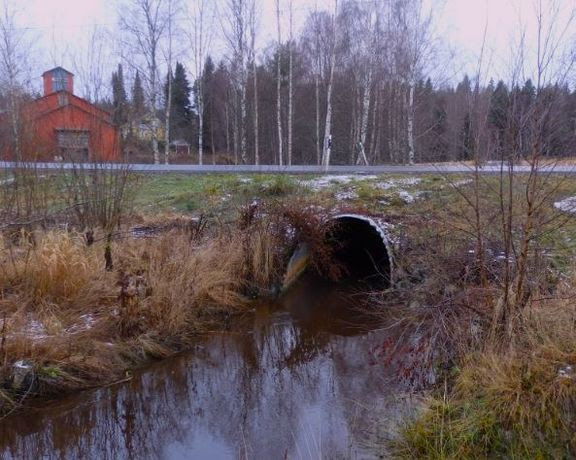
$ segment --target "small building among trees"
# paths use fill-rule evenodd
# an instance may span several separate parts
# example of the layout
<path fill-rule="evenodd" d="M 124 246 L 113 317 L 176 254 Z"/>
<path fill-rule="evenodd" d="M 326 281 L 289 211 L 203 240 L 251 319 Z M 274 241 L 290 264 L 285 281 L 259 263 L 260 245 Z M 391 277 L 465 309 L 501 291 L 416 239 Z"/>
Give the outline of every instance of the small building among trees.
<path fill-rule="evenodd" d="M 44 96 L 22 105 L 18 114 L 0 114 L 0 129 L 4 135 L 10 136 L 13 140 L 0 146 L 2 157 L 11 160 L 31 160 L 98 161 L 114 161 L 120 158 L 119 133 L 113 122 L 111 113 L 96 106 L 74 94 L 74 75 L 60 66 L 43 73 L 44 86 Z"/>

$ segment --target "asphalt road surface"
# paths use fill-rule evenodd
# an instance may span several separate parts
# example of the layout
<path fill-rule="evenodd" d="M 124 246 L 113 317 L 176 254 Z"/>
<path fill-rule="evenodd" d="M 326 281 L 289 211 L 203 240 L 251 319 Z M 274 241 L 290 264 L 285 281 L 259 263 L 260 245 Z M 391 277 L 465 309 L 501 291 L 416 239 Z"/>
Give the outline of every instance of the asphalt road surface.
<path fill-rule="evenodd" d="M 289 166 L 267 165 L 218 165 L 162 164 L 158 165 L 148 164 L 116 164 L 112 163 L 102 164 L 87 163 L 83 164 L 61 163 L 28 163 L 0 162 L 0 170 L 11 169 L 18 167 L 31 167 L 40 170 L 69 170 L 74 168 L 88 170 L 96 168 L 106 168 L 111 170 L 128 168 L 134 172 L 155 174 L 160 173 L 202 174 L 211 173 L 274 173 L 297 174 L 430 174 L 438 173 L 443 174 L 449 173 L 458 174 L 472 173 L 476 170 L 472 166 L 463 164 L 441 164 L 389 165 L 363 166 L 332 165 L 327 168 L 314 165 L 295 165 Z M 576 174 L 576 165 L 548 165 L 539 167 L 540 172 L 560 174 Z M 477 169 L 481 174 L 499 174 L 502 170 L 500 162 L 490 162 Z M 530 166 L 518 165 L 513 168 L 514 173 L 530 173 Z M 507 164 L 502 169 L 507 173 Z"/>

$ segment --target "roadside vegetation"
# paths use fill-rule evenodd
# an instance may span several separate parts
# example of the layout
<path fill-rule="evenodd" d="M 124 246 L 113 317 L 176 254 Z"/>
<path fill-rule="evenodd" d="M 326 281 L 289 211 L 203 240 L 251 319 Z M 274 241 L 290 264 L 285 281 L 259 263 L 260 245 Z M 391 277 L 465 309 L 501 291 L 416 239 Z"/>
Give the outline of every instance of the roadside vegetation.
<path fill-rule="evenodd" d="M 570 458 L 576 454 L 575 422 L 576 394 L 576 312 L 573 301 L 575 290 L 574 264 L 576 224 L 572 217 L 574 206 L 557 210 L 559 200 L 574 193 L 573 179 L 535 174 L 512 176 L 504 171 L 502 177 L 473 176 L 465 185 L 456 184 L 450 198 L 427 200 L 417 212 L 405 217 L 406 235 L 397 255 L 402 273 L 398 286 L 379 298 L 383 305 L 394 302 L 394 317 L 410 331 L 417 330 L 427 338 L 427 348 L 420 351 L 423 358 L 435 361 L 431 389 L 420 415 L 406 424 L 388 444 L 397 458 Z"/>
<path fill-rule="evenodd" d="M 414 382 L 414 390 L 428 389 L 425 409 L 386 445 L 400 458 L 526 457 L 533 453 L 542 457 L 570 456 L 575 452 L 574 409 L 576 398 L 576 313 L 572 299 L 574 288 L 573 259 L 576 241 L 576 226 L 569 208 L 553 204 L 576 194 L 576 182 L 570 177 L 550 176 L 538 187 L 538 206 L 528 208 L 525 196 L 533 177 L 521 174 L 505 186 L 500 176 L 404 176 L 172 175 L 138 176 L 125 169 L 111 175 L 103 170 L 48 175 L 24 168 L 2 177 L 2 223 L 0 279 L 1 413 L 5 415 L 39 397 L 56 396 L 71 391 L 129 379 L 131 369 L 191 347 L 199 334 L 228 328 L 238 317 L 252 314 L 256 301 L 277 294 L 289 257 L 300 240 L 310 245 L 316 270 L 333 276 L 329 248 L 323 244 L 329 216 L 339 212 L 365 213 L 387 221 L 396 252 L 396 284 L 386 292 L 373 294 L 373 304 L 385 312 L 383 316 L 425 336 L 421 357 L 410 364 L 432 370 L 425 378 Z M 523 288 L 519 288 L 521 262 L 525 264 Z M 529 234 L 528 251 L 519 250 Z"/>

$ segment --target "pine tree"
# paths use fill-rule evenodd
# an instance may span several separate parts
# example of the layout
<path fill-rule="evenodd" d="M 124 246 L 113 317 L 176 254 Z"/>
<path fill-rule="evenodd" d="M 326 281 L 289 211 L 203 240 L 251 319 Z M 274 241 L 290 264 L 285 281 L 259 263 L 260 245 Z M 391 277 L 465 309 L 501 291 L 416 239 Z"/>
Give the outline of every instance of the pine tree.
<path fill-rule="evenodd" d="M 113 107 L 113 122 L 120 127 L 126 124 L 128 120 L 128 102 L 124 82 L 122 65 L 119 63 L 117 71 L 112 73 L 112 92 L 113 99 L 112 103 Z"/>
<path fill-rule="evenodd" d="M 434 120 L 433 129 L 432 158 L 437 161 L 445 161 L 447 158 L 448 147 L 447 138 L 448 125 L 447 127 L 447 118 L 446 101 L 444 96 L 439 96 L 435 107 L 433 116 Z"/>
<path fill-rule="evenodd" d="M 213 138 L 215 117 L 215 109 L 214 92 L 216 89 L 214 83 L 215 64 L 209 55 L 206 59 L 202 75 L 203 83 L 201 86 L 204 92 L 204 114 L 196 114 L 204 117 L 203 130 L 204 135 L 203 140 L 207 150 L 211 150 L 214 154 Z M 198 91 L 198 87 L 196 84 L 194 90 Z"/>
<path fill-rule="evenodd" d="M 503 152 L 506 134 L 506 130 L 508 122 L 510 100 L 508 88 L 504 82 L 500 80 L 491 94 L 490 103 L 490 108 L 488 116 L 488 121 L 493 128 L 497 144 Z"/>
<path fill-rule="evenodd" d="M 461 139 L 460 160 L 468 160 L 472 158 L 473 150 L 473 138 L 471 116 L 469 111 L 467 111 L 464 118 L 461 135 Z"/>
<path fill-rule="evenodd" d="M 141 117 L 145 115 L 147 111 L 146 106 L 145 97 L 143 88 L 141 78 L 137 70 L 134 80 L 132 90 L 132 105 L 131 109 L 132 115 L 133 120 Z"/>
<path fill-rule="evenodd" d="M 192 130 L 193 124 L 193 111 L 190 100 L 191 89 L 184 66 L 177 61 L 174 73 L 172 77 L 172 95 L 170 115 L 170 129 L 173 139 L 185 139 L 190 142 L 193 142 L 193 134 Z M 165 87 L 165 101 L 168 96 L 168 80 L 169 76 L 167 76 Z"/>

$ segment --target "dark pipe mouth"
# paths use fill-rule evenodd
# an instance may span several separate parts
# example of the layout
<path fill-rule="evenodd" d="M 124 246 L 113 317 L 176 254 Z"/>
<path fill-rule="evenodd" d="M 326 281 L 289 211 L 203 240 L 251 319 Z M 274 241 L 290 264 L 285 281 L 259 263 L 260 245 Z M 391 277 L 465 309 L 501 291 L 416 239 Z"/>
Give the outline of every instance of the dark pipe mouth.
<path fill-rule="evenodd" d="M 391 261 L 386 242 L 382 234 L 370 219 L 359 216 L 339 216 L 334 219 L 334 226 L 330 231 L 327 237 L 328 243 L 332 246 L 335 261 L 342 267 L 344 274 L 342 281 L 362 284 L 370 288 L 377 288 L 382 289 L 390 286 L 391 278 Z"/>

